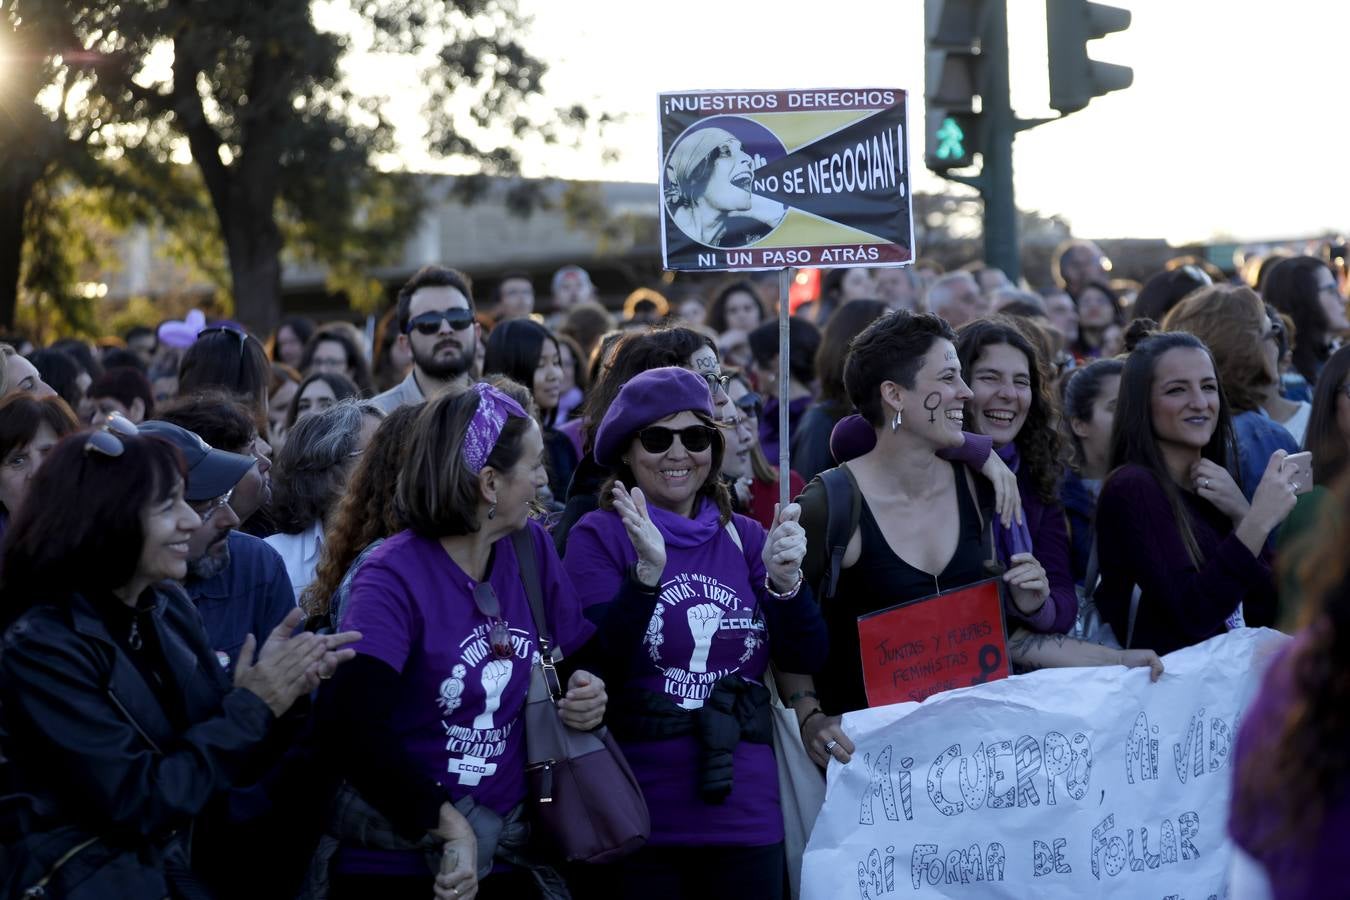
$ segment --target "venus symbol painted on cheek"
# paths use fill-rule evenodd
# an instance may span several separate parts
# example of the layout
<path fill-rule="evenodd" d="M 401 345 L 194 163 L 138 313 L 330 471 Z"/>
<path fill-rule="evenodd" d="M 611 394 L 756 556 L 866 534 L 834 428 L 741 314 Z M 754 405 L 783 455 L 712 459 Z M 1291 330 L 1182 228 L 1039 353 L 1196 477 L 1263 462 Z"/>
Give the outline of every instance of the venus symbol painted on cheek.
<path fill-rule="evenodd" d="M 922 407 L 930 412 L 930 423 L 935 423 L 936 419 L 936 410 L 941 404 L 941 395 L 937 392 L 931 392 L 925 399 Z"/>

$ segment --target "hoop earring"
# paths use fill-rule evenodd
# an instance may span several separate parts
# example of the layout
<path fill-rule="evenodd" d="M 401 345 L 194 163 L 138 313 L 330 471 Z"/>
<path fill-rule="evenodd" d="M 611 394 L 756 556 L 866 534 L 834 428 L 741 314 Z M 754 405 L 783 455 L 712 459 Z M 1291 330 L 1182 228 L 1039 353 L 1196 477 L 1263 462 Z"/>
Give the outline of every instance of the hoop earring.
<path fill-rule="evenodd" d="M 902 413 L 898 409 L 891 424 L 891 429 L 894 434 L 902 424 Z"/>
<path fill-rule="evenodd" d="M 487 518 L 490 520 L 495 518 L 497 507 L 496 503 L 491 503 L 488 509 Z"/>

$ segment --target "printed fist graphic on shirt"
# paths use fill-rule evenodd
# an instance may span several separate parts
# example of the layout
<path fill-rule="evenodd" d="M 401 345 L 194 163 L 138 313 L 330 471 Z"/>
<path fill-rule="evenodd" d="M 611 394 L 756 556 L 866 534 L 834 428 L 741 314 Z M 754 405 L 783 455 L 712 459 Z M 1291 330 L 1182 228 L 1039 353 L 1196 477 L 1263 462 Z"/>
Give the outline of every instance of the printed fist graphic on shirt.
<path fill-rule="evenodd" d="M 724 613 L 721 607 L 711 603 L 696 605 L 688 609 L 686 615 L 691 634 L 694 640 L 694 648 L 688 670 L 693 673 L 703 673 L 707 671 L 707 662 L 713 637 L 717 631 Z"/>
<path fill-rule="evenodd" d="M 500 706 L 502 695 L 509 681 L 513 666 L 512 661 L 508 659 L 492 659 L 484 664 L 481 674 L 481 683 L 485 692 L 484 711 L 474 719 L 473 728 L 481 730 L 490 730 L 495 727 L 493 716 Z"/>

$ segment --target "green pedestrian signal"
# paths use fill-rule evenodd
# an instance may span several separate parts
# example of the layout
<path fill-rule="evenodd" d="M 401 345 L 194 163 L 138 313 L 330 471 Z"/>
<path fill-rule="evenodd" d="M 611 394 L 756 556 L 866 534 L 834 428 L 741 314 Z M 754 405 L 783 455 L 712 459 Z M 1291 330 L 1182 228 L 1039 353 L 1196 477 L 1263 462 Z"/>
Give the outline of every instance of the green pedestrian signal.
<path fill-rule="evenodd" d="M 965 133 L 953 117 L 945 117 L 936 133 L 938 144 L 935 154 L 939 160 L 959 160 L 966 157 L 965 140 Z"/>

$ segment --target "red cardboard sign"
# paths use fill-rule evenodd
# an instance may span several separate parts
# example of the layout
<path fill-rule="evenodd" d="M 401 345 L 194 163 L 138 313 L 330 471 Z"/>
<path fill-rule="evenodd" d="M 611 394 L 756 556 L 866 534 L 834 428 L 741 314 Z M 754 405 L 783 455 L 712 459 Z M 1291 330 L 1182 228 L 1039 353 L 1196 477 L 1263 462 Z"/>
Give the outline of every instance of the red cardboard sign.
<path fill-rule="evenodd" d="M 909 602 L 858 618 L 858 625 L 864 682 L 869 707 L 923 700 L 938 692 L 1004 678 L 1010 674 L 1006 629 L 997 577 Z"/>

